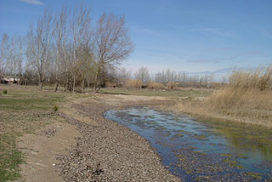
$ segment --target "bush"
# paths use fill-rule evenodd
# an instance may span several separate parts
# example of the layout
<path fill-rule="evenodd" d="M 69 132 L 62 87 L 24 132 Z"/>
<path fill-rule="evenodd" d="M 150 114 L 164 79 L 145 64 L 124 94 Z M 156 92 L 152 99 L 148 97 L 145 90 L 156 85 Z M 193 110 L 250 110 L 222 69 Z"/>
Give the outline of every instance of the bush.
<path fill-rule="evenodd" d="M 153 89 L 164 89 L 165 87 L 162 83 L 154 82 L 149 82 L 147 86 L 148 88 Z"/>
<path fill-rule="evenodd" d="M 142 88 L 143 84 L 144 83 L 140 80 L 127 80 L 125 84 L 126 88 Z"/>
<path fill-rule="evenodd" d="M 168 82 L 167 84 L 167 88 L 170 89 L 175 89 L 177 86 L 175 82 Z"/>
<path fill-rule="evenodd" d="M 106 81 L 108 82 L 105 83 L 105 87 L 109 88 L 113 88 L 117 87 L 117 83 L 113 82 Z"/>
<path fill-rule="evenodd" d="M 3 94 L 6 95 L 7 95 L 8 91 L 7 90 L 3 90 Z"/>
<path fill-rule="evenodd" d="M 53 111 L 56 112 L 58 111 L 58 106 L 56 104 L 53 108 Z"/>

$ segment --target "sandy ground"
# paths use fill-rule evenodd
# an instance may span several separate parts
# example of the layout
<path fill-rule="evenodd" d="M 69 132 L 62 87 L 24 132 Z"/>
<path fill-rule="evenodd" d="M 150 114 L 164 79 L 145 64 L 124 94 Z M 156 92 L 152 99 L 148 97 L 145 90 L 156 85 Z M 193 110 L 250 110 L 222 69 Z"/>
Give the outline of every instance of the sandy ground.
<path fill-rule="evenodd" d="M 58 174 L 55 169 L 56 159 L 56 155 L 62 153 L 66 153 L 71 146 L 75 144 L 75 137 L 80 135 L 80 134 L 75 127 L 63 121 L 57 121 L 49 125 L 39 131 L 35 134 L 28 134 L 18 139 L 19 149 L 23 151 L 26 157 L 26 163 L 21 165 L 22 173 L 22 178 L 17 181 L 36 182 L 46 182 L 50 181 L 59 182 L 63 181 L 61 177 Z"/>
<path fill-rule="evenodd" d="M 140 106 L 172 103 L 161 97 L 132 96 L 116 95 L 97 95 L 90 97 L 74 99 L 69 103 L 63 106 L 60 111 L 60 116 L 64 121 L 60 120 L 47 126 L 34 134 L 29 134 L 22 137 L 18 141 L 19 147 L 26 155 L 26 163 L 21 165 L 22 171 L 22 178 L 17 181 L 38 182 L 52 181 L 56 182 L 61 181 L 179 181 L 179 179 L 170 173 L 161 163 L 158 155 L 151 146 L 149 142 L 134 132 L 114 122 L 104 119 L 103 112 L 109 109 L 133 106 Z"/>

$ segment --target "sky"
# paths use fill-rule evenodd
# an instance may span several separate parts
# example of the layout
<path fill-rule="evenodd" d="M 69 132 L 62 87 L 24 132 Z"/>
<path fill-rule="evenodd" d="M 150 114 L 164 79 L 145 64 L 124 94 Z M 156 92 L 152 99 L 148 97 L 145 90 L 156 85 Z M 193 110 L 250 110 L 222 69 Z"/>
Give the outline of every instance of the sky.
<path fill-rule="evenodd" d="M 85 4 L 91 8 L 92 15 L 95 21 L 105 12 L 120 16 L 125 16 L 130 36 L 134 44 L 134 51 L 122 65 L 130 70 L 134 71 L 140 67 L 145 66 L 152 72 L 156 72 L 168 68 L 179 72 L 183 71 L 188 72 L 218 72 L 235 68 L 253 68 L 272 64 L 272 0 L 153 0 L 84 0 Z M 55 12 L 59 11 L 62 6 L 75 7 L 83 1 L 73 0 L 0 0 L 0 34 L 7 33 L 10 35 L 25 35 L 30 24 L 35 23 L 38 17 L 45 8 Z"/>

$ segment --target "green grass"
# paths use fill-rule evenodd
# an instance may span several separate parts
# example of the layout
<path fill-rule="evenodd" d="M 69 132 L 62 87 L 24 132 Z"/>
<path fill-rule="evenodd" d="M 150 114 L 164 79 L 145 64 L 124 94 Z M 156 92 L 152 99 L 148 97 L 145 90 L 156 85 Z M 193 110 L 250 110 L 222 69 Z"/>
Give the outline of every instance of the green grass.
<path fill-rule="evenodd" d="M 173 97 L 204 97 L 210 95 L 212 91 L 207 89 L 187 89 L 169 90 L 161 90 L 143 89 L 135 89 L 117 88 L 102 88 L 100 91 L 100 93 L 107 94 L 112 94 L 129 95 L 148 96 L 154 96 Z"/>
<path fill-rule="evenodd" d="M 20 176 L 19 171 L 19 163 L 20 165 L 23 161 L 23 157 L 22 152 L 21 152 L 16 148 L 15 137 L 16 136 L 10 136 L 7 134 L 3 135 L 1 135 L 0 146 L 0 152 L 1 150 L 0 157 L 0 181 L 2 182 L 10 180 L 14 180 Z"/>
<path fill-rule="evenodd" d="M 52 112 L 56 111 L 56 105 L 60 102 L 64 102 L 67 94 L 44 91 L 40 91 L 35 87 L 6 86 L 0 85 L 0 89 L 4 89 L 7 90 L 7 94 L 0 96 L 0 182 L 4 182 L 17 179 L 20 175 L 20 170 L 19 165 L 24 162 L 22 152 L 19 151 L 16 145 L 16 139 L 24 134 L 28 133 L 32 133 L 36 130 L 45 125 L 57 119 L 59 116 L 50 114 Z"/>

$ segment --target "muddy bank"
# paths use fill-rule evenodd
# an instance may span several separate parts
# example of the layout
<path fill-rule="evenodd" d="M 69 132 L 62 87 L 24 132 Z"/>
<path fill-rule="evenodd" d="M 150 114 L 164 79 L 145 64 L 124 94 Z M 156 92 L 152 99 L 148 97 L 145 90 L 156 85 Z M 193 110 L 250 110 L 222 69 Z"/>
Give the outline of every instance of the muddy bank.
<path fill-rule="evenodd" d="M 63 112 L 61 115 L 71 124 L 76 126 L 81 135 L 76 140 L 76 144 L 68 154 L 62 155 L 58 155 L 56 167 L 59 173 L 65 181 L 180 181 L 177 177 L 173 175 L 161 164 L 161 160 L 148 141 L 131 130 L 112 121 L 104 119 L 103 115 L 104 111 L 111 109 L 115 109 L 132 106 L 145 106 L 163 104 L 171 104 L 172 102 L 162 98 L 152 97 L 120 96 L 111 96 L 99 95 L 94 98 L 77 100 L 70 107 L 74 110 L 73 114 Z M 77 120 L 77 114 L 85 118 L 85 121 Z"/>

